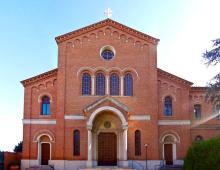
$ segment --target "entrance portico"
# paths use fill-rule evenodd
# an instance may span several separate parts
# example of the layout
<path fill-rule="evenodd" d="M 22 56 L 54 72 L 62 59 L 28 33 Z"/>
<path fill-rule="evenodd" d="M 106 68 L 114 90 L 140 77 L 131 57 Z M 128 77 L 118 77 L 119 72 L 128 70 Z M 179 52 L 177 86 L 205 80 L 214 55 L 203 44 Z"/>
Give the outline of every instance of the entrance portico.
<path fill-rule="evenodd" d="M 98 165 L 106 165 L 104 166 L 112 165 L 116 165 L 126 167 L 128 166 L 127 155 L 127 127 L 128 123 L 123 113 L 118 109 L 114 107 L 110 106 L 102 106 L 93 111 L 90 116 L 87 122 L 88 136 L 88 156 L 87 167 L 90 167 Z M 108 148 L 113 148 L 109 151 Z"/>

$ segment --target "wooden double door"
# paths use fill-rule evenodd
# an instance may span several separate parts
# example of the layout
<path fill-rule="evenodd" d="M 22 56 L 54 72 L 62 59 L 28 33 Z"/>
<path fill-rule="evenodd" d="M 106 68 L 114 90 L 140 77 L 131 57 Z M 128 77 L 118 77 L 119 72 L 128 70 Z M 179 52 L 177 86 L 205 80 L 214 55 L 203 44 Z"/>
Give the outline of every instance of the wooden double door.
<path fill-rule="evenodd" d="M 98 136 L 98 165 L 101 166 L 113 166 L 117 165 L 117 137 L 115 133 L 100 133 Z"/>

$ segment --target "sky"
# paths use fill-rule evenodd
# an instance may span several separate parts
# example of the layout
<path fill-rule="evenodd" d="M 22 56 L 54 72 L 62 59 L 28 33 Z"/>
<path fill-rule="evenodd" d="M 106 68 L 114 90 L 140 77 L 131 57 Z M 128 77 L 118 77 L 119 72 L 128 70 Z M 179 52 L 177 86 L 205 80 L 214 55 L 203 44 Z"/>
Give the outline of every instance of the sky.
<path fill-rule="evenodd" d="M 105 19 L 104 10 L 110 7 L 113 12 L 112 19 L 116 21 L 159 39 L 158 52 L 158 67 L 171 73 L 193 82 L 195 86 L 204 86 L 220 69 L 219 65 L 214 67 L 209 67 L 205 66 L 201 56 L 206 50 L 211 48 L 211 40 L 220 38 L 220 24 L 219 20 L 220 16 L 219 10 L 220 0 L 134 0 L 57 0 L 9 0 L 0 2 L 0 76 L 1 80 L 0 87 L 0 150 L 7 151 L 12 151 L 15 145 L 22 140 L 22 124 L 24 96 L 23 88 L 20 82 L 22 80 L 39 74 L 57 67 L 57 46 L 54 38 L 59 35 L 78 29 Z"/>

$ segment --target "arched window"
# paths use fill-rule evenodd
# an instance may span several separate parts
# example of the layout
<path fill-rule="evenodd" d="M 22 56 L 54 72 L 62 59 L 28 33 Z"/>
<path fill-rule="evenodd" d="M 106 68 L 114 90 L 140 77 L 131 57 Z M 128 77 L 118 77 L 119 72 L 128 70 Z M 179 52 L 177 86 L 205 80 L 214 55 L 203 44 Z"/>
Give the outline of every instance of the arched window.
<path fill-rule="evenodd" d="M 220 119 L 220 104 L 217 104 L 215 108 L 215 111 L 217 115 L 217 118 Z"/>
<path fill-rule="evenodd" d="M 91 77 L 88 73 L 84 73 L 82 77 L 82 95 L 91 95 Z"/>
<path fill-rule="evenodd" d="M 102 73 L 98 73 L 96 76 L 96 95 L 105 95 L 105 77 Z"/>
<path fill-rule="evenodd" d="M 117 74 L 113 73 L 110 77 L 110 95 L 119 95 L 119 89 L 120 85 L 119 80 L 119 76 Z"/>
<path fill-rule="evenodd" d="M 73 142 L 74 148 L 73 146 L 74 151 L 73 149 L 73 154 L 76 156 L 80 155 L 80 131 L 78 130 L 74 130 L 73 138 Z"/>
<path fill-rule="evenodd" d="M 44 115 L 50 115 L 50 98 L 48 96 L 44 96 L 42 97 L 41 108 L 41 114 Z"/>
<path fill-rule="evenodd" d="M 135 133 L 135 155 L 137 156 L 141 155 L 141 134 L 140 130 L 136 130 Z"/>
<path fill-rule="evenodd" d="M 199 135 L 195 137 L 195 142 L 199 142 L 203 141 L 203 137 Z"/>
<path fill-rule="evenodd" d="M 172 98 L 170 96 L 166 96 L 168 97 L 165 97 L 164 104 L 164 115 L 167 116 L 172 116 Z"/>
<path fill-rule="evenodd" d="M 196 104 L 195 106 L 194 104 L 194 115 L 196 119 L 200 119 L 201 117 L 201 105 L 200 104 Z"/>
<path fill-rule="evenodd" d="M 129 73 L 127 73 L 124 78 L 124 95 L 127 96 L 132 96 L 133 94 L 133 79 L 131 74 Z"/>

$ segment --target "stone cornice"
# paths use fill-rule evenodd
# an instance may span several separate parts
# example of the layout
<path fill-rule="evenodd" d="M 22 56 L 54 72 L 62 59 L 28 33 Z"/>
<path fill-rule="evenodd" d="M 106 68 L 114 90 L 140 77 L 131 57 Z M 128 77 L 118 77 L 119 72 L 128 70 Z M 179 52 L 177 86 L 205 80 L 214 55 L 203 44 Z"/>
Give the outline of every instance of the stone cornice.
<path fill-rule="evenodd" d="M 163 76 L 165 76 L 170 79 L 180 83 L 183 84 L 188 85 L 186 86 L 191 86 L 193 83 L 184 79 L 181 78 L 177 76 L 167 72 L 161 69 L 157 68 L 158 75 Z"/>
<path fill-rule="evenodd" d="M 25 86 L 30 85 L 41 80 L 45 80 L 44 79 L 56 76 L 57 74 L 58 69 L 56 69 L 58 68 L 54 69 L 44 73 L 38 75 L 24 80 L 22 81 L 21 82 L 24 87 L 27 87 Z"/>
<path fill-rule="evenodd" d="M 151 43 L 155 45 L 157 45 L 159 41 L 160 40 L 153 37 L 136 30 L 122 24 L 117 22 L 110 19 L 106 19 L 102 21 L 96 23 L 82 28 L 56 37 L 55 39 L 58 44 L 65 41 L 70 39 L 81 35 L 95 30 L 99 28 L 101 28 L 105 26 L 110 26 L 112 27 L 120 30 L 136 37 Z"/>
<path fill-rule="evenodd" d="M 191 87 L 190 91 L 200 92 L 204 92 L 207 91 L 208 87 Z"/>

